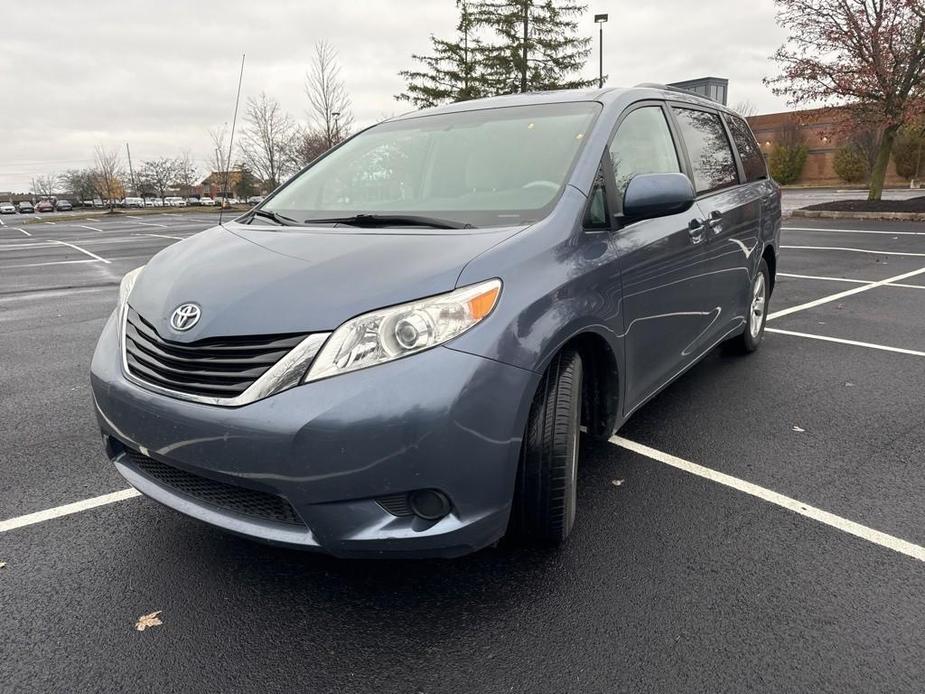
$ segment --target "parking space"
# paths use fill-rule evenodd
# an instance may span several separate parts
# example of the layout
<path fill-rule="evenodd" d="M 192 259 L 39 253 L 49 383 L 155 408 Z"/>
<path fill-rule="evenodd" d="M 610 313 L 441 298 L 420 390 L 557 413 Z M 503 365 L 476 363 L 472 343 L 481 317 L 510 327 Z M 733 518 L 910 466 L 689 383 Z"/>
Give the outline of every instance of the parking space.
<path fill-rule="evenodd" d="M 0 646 L 1 689 L 263 690 L 457 692 L 603 692 L 647 688 L 668 691 L 920 691 L 925 677 L 925 236 L 925 224 L 788 222 L 765 344 L 745 359 L 718 349 L 634 415 L 612 442 L 583 440 L 577 526 L 566 547 L 552 552 L 503 546 L 452 562 L 345 561 L 259 545 L 193 522 L 136 496 L 62 516 L 62 506 L 126 488 L 102 454 L 91 408 L 87 373 L 94 343 L 115 301 L 118 278 L 157 251 L 211 224 L 183 216 L 23 227 L 33 236 L 0 227 L 0 563 L 0 594 L 7 636 Z M 135 632 L 137 617 L 159 611 L 163 626 Z"/>

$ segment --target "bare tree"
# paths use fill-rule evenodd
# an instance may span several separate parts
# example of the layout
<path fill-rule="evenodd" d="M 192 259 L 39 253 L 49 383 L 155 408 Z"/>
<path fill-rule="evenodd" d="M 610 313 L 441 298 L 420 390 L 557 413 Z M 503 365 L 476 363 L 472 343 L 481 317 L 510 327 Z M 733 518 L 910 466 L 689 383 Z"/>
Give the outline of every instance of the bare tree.
<path fill-rule="evenodd" d="M 73 194 L 77 200 L 81 201 L 92 199 L 96 192 L 94 184 L 92 169 L 70 169 L 63 174 L 60 178 L 62 184 L 65 188 L 67 193 Z"/>
<path fill-rule="evenodd" d="M 218 174 L 220 178 L 222 190 L 227 190 L 227 185 L 231 167 L 232 166 L 229 154 L 229 148 L 226 144 L 226 139 L 228 136 L 228 124 L 224 123 L 220 128 L 209 129 L 209 134 L 213 145 L 208 162 L 211 169 L 210 175 Z"/>
<path fill-rule="evenodd" d="M 145 161 L 140 172 L 140 178 L 148 189 L 153 190 L 157 196 L 163 199 L 168 189 L 174 181 L 176 169 L 176 161 L 162 156 L 160 159 Z"/>
<path fill-rule="evenodd" d="M 198 172 L 191 153 L 187 150 L 179 157 L 175 161 L 174 182 L 180 189 L 187 198 L 191 195 L 193 185 L 195 185 Z"/>
<path fill-rule="evenodd" d="M 246 166 L 264 180 L 271 189 L 276 187 L 293 169 L 295 158 L 293 153 L 297 144 L 297 127 L 289 115 L 284 112 L 278 101 L 262 92 L 258 97 L 249 99 L 245 118 L 247 125 L 242 135 L 240 147 Z"/>
<path fill-rule="evenodd" d="M 747 99 L 738 102 L 732 107 L 734 111 L 743 117 L 747 118 L 758 114 L 758 107 L 751 101 Z"/>
<path fill-rule="evenodd" d="M 35 194 L 42 198 L 49 198 L 54 197 L 60 178 L 58 174 L 54 173 L 36 177 L 34 180 Z"/>
<path fill-rule="evenodd" d="M 118 149 L 107 150 L 103 145 L 97 145 L 94 154 L 94 178 L 96 182 L 96 187 L 102 200 L 108 200 L 110 211 L 112 211 L 116 201 L 124 192 L 122 181 L 123 174 L 120 154 Z"/>
<path fill-rule="evenodd" d="M 315 43 L 313 61 L 306 74 L 305 89 L 309 103 L 312 127 L 322 133 L 329 148 L 339 143 L 348 135 L 352 127 L 354 119 L 351 109 L 351 102 L 340 75 L 340 67 L 335 49 L 325 41 Z"/>
<path fill-rule="evenodd" d="M 315 129 L 304 129 L 299 135 L 295 154 L 297 158 L 299 166 L 303 166 L 313 161 L 326 152 L 329 148 L 327 139 L 322 131 Z"/>

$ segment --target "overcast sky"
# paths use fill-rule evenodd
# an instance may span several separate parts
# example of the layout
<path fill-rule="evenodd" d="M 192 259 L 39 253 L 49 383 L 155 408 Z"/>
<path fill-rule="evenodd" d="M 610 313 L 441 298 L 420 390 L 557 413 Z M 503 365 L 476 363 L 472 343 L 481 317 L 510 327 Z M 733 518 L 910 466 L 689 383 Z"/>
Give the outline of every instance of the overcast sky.
<path fill-rule="evenodd" d="M 307 120 L 304 76 L 315 40 L 328 40 L 340 53 L 342 73 L 359 127 L 410 109 L 393 98 L 404 86 L 396 72 L 411 65 L 410 54 L 428 51 L 430 33 L 451 38 L 456 20 L 455 0 L 224 0 L 220 3 L 161 0 L 155 3 L 132 0 L 45 0 L 38 14 L 32 3 L 6 1 L 0 13 L 0 86 L 0 190 L 28 191 L 31 177 L 92 165 L 93 146 L 131 147 L 133 163 L 191 150 L 204 171 L 209 150 L 208 129 L 231 120 L 241 52 L 248 54 L 241 102 L 263 90 L 277 98 L 296 119 Z M 589 78 L 597 73 L 597 33 L 591 14 L 608 11 L 611 20 L 605 27 L 604 69 L 612 86 L 632 85 L 644 81 L 669 82 L 709 75 L 730 78 L 730 104 L 750 100 L 763 113 L 787 109 L 760 81 L 775 68 L 767 59 L 784 38 L 774 22 L 773 0 L 588 0 L 587 33 L 595 37 L 593 56 L 585 69 Z"/>

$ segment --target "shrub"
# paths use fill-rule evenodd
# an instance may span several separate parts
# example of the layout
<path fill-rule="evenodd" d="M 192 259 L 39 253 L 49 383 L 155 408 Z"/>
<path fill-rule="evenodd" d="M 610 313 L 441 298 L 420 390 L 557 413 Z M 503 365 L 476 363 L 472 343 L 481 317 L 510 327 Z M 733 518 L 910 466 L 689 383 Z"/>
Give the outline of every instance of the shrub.
<path fill-rule="evenodd" d="M 779 184 L 784 185 L 790 184 L 798 180 L 802 172 L 807 158 L 808 150 L 804 144 L 778 144 L 771 152 L 769 159 L 769 167 L 771 175 Z"/>
<path fill-rule="evenodd" d="M 864 181 L 869 173 L 869 163 L 866 155 L 857 146 L 851 144 L 840 147 L 835 153 L 833 164 L 835 172 L 842 180 L 848 183 L 856 183 Z"/>
<path fill-rule="evenodd" d="M 925 169 L 925 128 L 918 126 L 909 126 L 900 130 L 893 147 L 893 156 L 897 174 L 902 177 L 908 179 L 918 178 Z"/>

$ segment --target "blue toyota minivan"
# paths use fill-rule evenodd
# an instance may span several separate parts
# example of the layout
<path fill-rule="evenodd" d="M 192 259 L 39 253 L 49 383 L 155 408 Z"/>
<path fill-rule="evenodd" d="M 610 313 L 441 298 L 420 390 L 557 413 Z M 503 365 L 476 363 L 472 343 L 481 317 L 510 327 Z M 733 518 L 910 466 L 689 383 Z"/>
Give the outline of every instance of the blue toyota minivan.
<path fill-rule="evenodd" d="M 313 162 L 249 213 L 172 245 L 126 276 L 91 363 L 94 403 L 107 454 L 122 475 L 142 493 L 189 516 L 251 538 L 343 556 L 458 556 L 492 544 L 507 534 L 528 541 L 562 543 L 575 524 L 579 433 L 608 438 L 641 406 L 723 341 L 746 354 L 759 347 L 774 281 L 781 222 L 780 194 L 747 123 L 731 110 L 696 95 L 655 85 L 632 88 L 526 94 L 471 101 L 403 115 L 364 130 Z"/>

